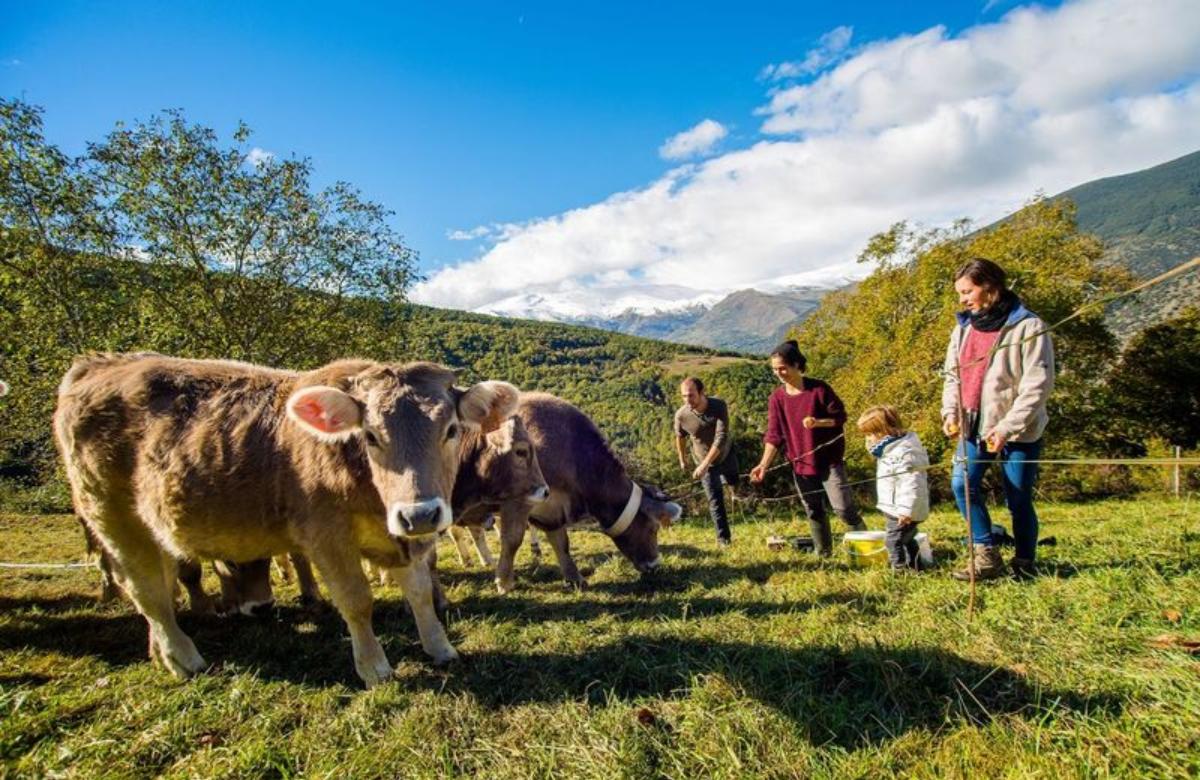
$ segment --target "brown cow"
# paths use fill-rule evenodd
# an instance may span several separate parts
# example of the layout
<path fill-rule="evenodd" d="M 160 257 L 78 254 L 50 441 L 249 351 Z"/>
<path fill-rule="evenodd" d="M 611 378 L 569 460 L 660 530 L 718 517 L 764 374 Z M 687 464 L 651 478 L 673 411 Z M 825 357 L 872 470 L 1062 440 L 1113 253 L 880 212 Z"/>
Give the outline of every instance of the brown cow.
<path fill-rule="evenodd" d="M 78 359 L 62 381 L 53 425 L 70 482 L 76 510 L 107 549 L 123 588 L 150 625 L 150 654 L 180 678 L 202 671 L 207 664 L 176 622 L 171 591 L 178 560 L 206 558 L 245 562 L 299 550 L 315 563 L 350 631 L 356 672 L 370 686 L 391 677 L 391 667 L 371 626 L 371 591 L 360 564 L 362 556 L 401 570 L 424 650 L 439 664 L 458 657 L 434 613 L 427 555 L 438 532 L 451 525 L 450 495 L 458 467 L 458 441 L 464 427 L 475 428 L 495 414 L 511 415 L 517 390 L 507 383 L 483 382 L 465 390 L 454 387 L 454 372 L 432 363 L 382 364 L 359 360 L 339 361 L 303 374 L 229 361 L 188 360 L 143 353 L 134 355 L 98 355 Z"/>
<path fill-rule="evenodd" d="M 522 393 L 517 411 L 535 445 L 544 477 L 551 490 L 549 499 L 532 507 L 523 502 L 505 502 L 500 513 L 502 549 L 496 573 L 496 585 L 502 594 L 514 588 L 513 562 L 529 522 L 545 533 L 556 555 L 565 581 L 574 587 L 582 587 L 585 583 L 570 555 L 567 527 L 591 517 L 641 573 L 646 573 L 661 565 L 657 542 L 658 529 L 678 519 L 682 510 L 654 488 L 644 489 L 632 480 L 593 422 L 582 411 L 562 399 L 543 393 Z"/>
<path fill-rule="evenodd" d="M 535 449 L 521 419 L 514 416 L 502 422 L 487 421 L 479 433 L 468 431 L 461 437 L 458 473 L 454 483 L 451 502 L 455 523 L 450 530 L 455 530 L 460 522 L 472 523 L 508 502 L 535 504 L 548 498 L 549 490 L 543 477 Z M 272 602 L 269 567 L 263 566 L 254 574 L 239 569 L 228 573 L 218 569 L 223 595 L 222 608 L 252 614 L 263 605 Z M 299 580 L 302 600 L 312 601 L 320 597 L 302 556 L 293 556 L 292 564 Z M 435 579 L 434 602 L 440 612 L 446 605 Z M 389 569 L 379 573 L 386 584 L 398 579 Z"/>

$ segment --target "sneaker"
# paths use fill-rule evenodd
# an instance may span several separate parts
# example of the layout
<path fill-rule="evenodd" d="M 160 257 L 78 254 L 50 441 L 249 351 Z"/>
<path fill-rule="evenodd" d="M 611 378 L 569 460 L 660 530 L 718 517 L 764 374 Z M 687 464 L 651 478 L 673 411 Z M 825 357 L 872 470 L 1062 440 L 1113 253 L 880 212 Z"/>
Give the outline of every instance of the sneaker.
<path fill-rule="evenodd" d="M 767 538 L 766 543 L 769 550 L 774 551 L 782 551 L 788 544 L 787 539 L 781 536 L 773 535 Z"/>
<path fill-rule="evenodd" d="M 976 545 L 973 559 L 969 560 L 966 568 L 953 572 L 952 576 L 956 579 L 962 581 L 969 581 L 971 577 L 971 569 L 974 568 L 976 581 L 996 579 L 1003 576 L 1006 572 L 1005 564 L 996 547 L 992 546 Z"/>

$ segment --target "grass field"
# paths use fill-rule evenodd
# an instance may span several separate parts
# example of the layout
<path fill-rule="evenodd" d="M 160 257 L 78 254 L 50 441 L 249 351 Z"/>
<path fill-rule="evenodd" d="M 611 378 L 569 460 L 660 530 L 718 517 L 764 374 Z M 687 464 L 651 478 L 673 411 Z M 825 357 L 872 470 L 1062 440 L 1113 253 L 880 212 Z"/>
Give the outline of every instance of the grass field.
<path fill-rule="evenodd" d="M 1043 535 L 1057 536 L 1058 546 L 1043 548 L 1046 576 L 1032 583 L 981 584 L 977 615 L 966 622 L 967 588 L 949 578 L 963 527 L 950 511 L 937 512 L 927 525 L 940 563 L 934 572 L 907 578 L 765 549 L 768 534 L 801 531 L 788 517 L 741 518 L 732 548 L 720 551 L 700 521 L 672 528 L 663 535 L 666 570 L 643 582 L 603 536 L 579 532 L 572 539 L 592 586 L 581 593 L 564 591 L 551 567 L 521 567 L 521 590 L 501 598 L 484 571 L 460 568 L 448 545 L 443 548 L 443 579 L 452 603 L 448 631 L 465 658 L 445 672 L 426 665 L 397 589 L 379 588 L 375 625 L 397 670 L 395 682 L 365 692 L 354 677 L 345 627 L 329 607 L 303 609 L 288 586 L 273 617 L 225 619 L 185 615 L 180 620 L 213 668 L 206 676 L 180 684 L 147 662 L 145 622 L 124 603 L 96 606 L 94 570 L 0 570 L 0 771 L 5 776 L 622 777 L 1195 777 L 1200 774 L 1200 660 L 1183 652 L 1149 647 L 1155 635 L 1200 635 L 1200 506 L 1181 500 L 1042 505 Z M 79 561 L 81 537 L 71 517 L 0 515 L 0 560 Z"/>

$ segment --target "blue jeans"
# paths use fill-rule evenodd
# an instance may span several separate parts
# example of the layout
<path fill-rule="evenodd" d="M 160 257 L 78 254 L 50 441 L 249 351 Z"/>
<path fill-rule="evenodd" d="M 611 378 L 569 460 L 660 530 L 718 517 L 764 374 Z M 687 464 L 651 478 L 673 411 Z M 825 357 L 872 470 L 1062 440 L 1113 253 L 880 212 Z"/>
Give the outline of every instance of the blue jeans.
<path fill-rule="evenodd" d="M 983 477 L 988 468 L 998 457 L 1004 461 L 1001 465 L 1005 498 L 1012 520 L 1017 557 L 1031 560 L 1035 558 L 1038 533 L 1038 518 L 1033 506 L 1033 490 L 1038 472 L 1038 465 L 1024 462 L 1039 459 L 1042 448 L 1042 440 L 1030 443 L 1008 442 L 999 453 L 988 453 L 979 439 L 966 439 L 957 452 L 952 475 L 952 487 L 959 512 L 966 516 L 966 484 L 970 485 L 970 525 L 974 544 L 993 546 L 992 523 L 980 489 Z M 964 445 L 968 464 L 961 462 Z"/>

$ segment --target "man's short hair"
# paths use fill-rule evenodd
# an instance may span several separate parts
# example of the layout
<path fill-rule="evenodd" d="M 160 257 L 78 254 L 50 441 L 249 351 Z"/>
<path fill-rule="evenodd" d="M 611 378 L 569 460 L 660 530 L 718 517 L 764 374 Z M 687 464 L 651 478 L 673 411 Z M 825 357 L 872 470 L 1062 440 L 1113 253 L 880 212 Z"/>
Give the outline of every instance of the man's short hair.
<path fill-rule="evenodd" d="M 697 392 L 704 393 L 704 385 L 701 379 L 695 376 L 684 379 L 681 385 L 686 385 L 691 384 Z"/>

